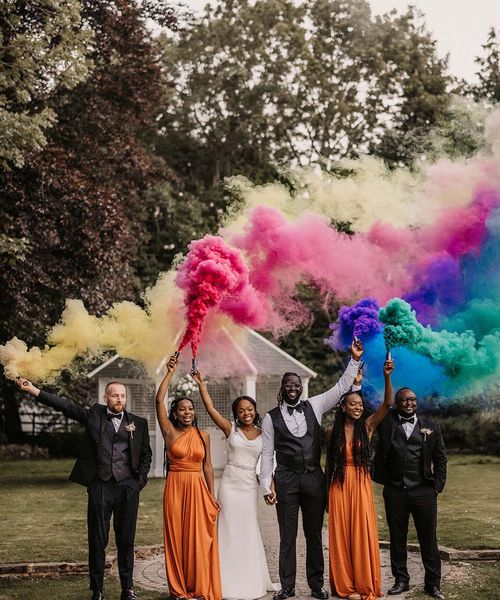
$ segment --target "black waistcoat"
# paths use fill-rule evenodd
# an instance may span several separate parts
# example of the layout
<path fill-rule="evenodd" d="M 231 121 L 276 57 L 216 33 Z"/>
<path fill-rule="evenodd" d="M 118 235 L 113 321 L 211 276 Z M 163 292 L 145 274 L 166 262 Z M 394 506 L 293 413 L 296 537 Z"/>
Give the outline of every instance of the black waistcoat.
<path fill-rule="evenodd" d="M 99 454 L 97 458 L 97 468 L 96 477 L 107 482 L 112 477 L 119 481 L 132 477 L 130 465 L 129 434 L 125 429 L 125 418 L 122 416 L 120 427 L 116 433 L 112 421 L 107 421 L 102 434 L 99 447 Z"/>
<path fill-rule="evenodd" d="M 321 443 L 322 431 L 311 406 L 308 401 L 303 401 L 302 405 L 307 425 L 307 430 L 304 436 L 300 437 L 294 436 L 289 430 L 284 420 L 279 406 L 272 409 L 269 413 L 273 423 L 274 431 L 274 444 L 276 453 L 277 467 L 292 471 L 298 473 L 309 471 L 313 471 L 320 467 Z"/>
<path fill-rule="evenodd" d="M 422 440 L 422 435 L 417 421 L 411 436 L 407 440 L 406 435 L 401 423 L 399 423 L 394 434 L 388 458 L 388 483 L 395 486 L 409 489 L 413 489 L 426 484 L 423 473 Z"/>

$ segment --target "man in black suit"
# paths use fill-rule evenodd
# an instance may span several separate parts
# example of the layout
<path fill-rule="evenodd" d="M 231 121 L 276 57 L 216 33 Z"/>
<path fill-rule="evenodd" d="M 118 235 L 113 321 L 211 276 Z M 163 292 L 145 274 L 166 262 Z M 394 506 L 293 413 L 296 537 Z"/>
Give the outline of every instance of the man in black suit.
<path fill-rule="evenodd" d="M 384 485 L 383 493 L 390 536 L 390 552 L 392 573 L 396 581 L 388 591 L 389 596 L 399 594 L 409 589 L 409 575 L 407 569 L 407 539 L 409 516 L 413 517 L 419 541 L 422 560 L 425 571 L 425 592 L 435 598 L 442 600 L 444 596 L 440 590 L 441 562 L 437 541 L 437 495 L 443 490 L 446 479 L 447 461 L 443 439 L 439 424 L 416 414 L 417 404 L 416 394 L 410 388 L 401 388 L 395 394 L 396 410 L 391 409 L 379 426 L 379 439 L 374 461 L 374 481 Z"/>
<path fill-rule="evenodd" d="M 140 491 L 146 484 L 152 457 L 147 420 L 125 410 L 127 397 L 125 386 L 118 382 L 107 383 L 104 395 L 106 405 L 96 404 L 90 407 L 84 407 L 40 389 L 27 380 L 18 378 L 16 382 L 20 389 L 29 393 L 40 402 L 85 425 L 85 439 L 78 458 L 70 475 L 71 480 L 88 487 L 88 534 L 90 587 L 92 591 L 92 600 L 103 600 L 103 582 L 105 566 L 105 551 L 109 538 L 110 521 L 112 513 L 118 557 L 118 567 L 122 591 L 121 600 L 133 600 L 138 598 L 133 591 L 134 542 Z"/>

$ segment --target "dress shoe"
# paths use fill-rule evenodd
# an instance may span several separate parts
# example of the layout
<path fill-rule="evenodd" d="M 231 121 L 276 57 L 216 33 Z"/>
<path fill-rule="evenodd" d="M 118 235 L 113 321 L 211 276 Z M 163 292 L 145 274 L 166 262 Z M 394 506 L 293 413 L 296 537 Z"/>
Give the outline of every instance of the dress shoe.
<path fill-rule="evenodd" d="M 128 589 L 126 590 L 122 590 L 120 598 L 120 600 L 139 600 L 132 589 Z"/>
<path fill-rule="evenodd" d="M 438 586 L 432 586 L 434 587 L 424 588 L 425 593 L 434 598 L 436 598 L 439 600 L 444 600 L 444 594 L 443 594 Z"/>
<path fill-rule="evenodd" d="M 104 600 L 104 596 L 102 591 L 93 591 L 92 595 L 91 600 Z"/>
<path fill-rule="evenodd" d="M 324 588 L 321 588 L 317 589 L 311 589 L 311 596 L 320 600 L 327 600 L 329 596 L 325 589 Z"/>
<path fill-rule="evenodd" d="M 295 596 L 295 589 L 281 589 L 273 595 L 272 600 L 287 600 L 285 599 L 291 597 Z"/>
<path fill-rule="evenodd" d="M 409 582 L 406 582 L 396 581 L 394 585 L 387 591 L 388 595 L 397 595 L 409 590 L 410 589 Z"/>

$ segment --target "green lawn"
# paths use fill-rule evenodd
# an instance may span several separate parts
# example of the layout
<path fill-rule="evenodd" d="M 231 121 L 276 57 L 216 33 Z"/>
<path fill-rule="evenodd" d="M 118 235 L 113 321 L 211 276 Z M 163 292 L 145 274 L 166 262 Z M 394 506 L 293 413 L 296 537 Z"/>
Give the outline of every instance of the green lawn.
<path fill-rule="evenodd" d="M 447 483 L 444 491 L 438 498 L 438 537 L 440 545 L 461 549 L 473 549 L 500 548 L 500 465 L 500 458 L 496 457 L 455 455 L 449 458 Z M 380 538 L 389 540 L 382 495 L 382 486 L 374 484 Z M 410 526 L 409 540 L 417 542 L 414 527 Z"/>
<path fill-rule="evenodd" d="M 0 545 L 0 563 L 34 561 L 85 561 L 87 557 L 86 522 L 86 489 L 67 480 L 73 460 L 50 460 L 46 461 L 0 461 L 0 517 L 2 525 L 2 541 Z M 500 548 L 500 458 L 472 456 L 452 456 L 449 463 L 449 477 L 445 492 L 439 497 L 439 544 L 458 548 Z M 163 480 L 151 480 L 142 492 L 136 542 L 138 546 L 162 543 L 162 508 Z M 381 539 L 388 539 L 380 486 L 374 485 Z M 412 527 L 410 539 L 415 539 Z M 109 550 L 114 551 L 111 543 Z"/>
<path fill-rule="evenodd" d="M 74 460 L 43 460 L 37 461 L 0 461 L 0 517 L 2 524 L 2 541 L 0 545 L 0 563 L 35 561 L 87 561 L 87 535 L 86 524 L 87 496 L 85 488 L 67 480 Z M 162 544 L 162 503 L 164 479 L 151 480 L 141 493 L 136 541 L 136 545 Z M 109 552 L 114 552 L 114 542 L 111 529 Z"/>
<path fill-rule="evenodd" d="M 38 579 L 0 579 L 0 600 L 26 600 L 30 599 L 43 600 L 75 600 L 90 599 L 91 593 L 88 588 L 88 577 L 69 577 Z M 118 581 L 115 577 L 109 576 L 105 580 L 105 587 L 104 591 L 107 599 L 111 600 L 120 598 L 120 586 Z M 135 589 L 141 600 L 166 600 L 167 595 L 140 589 L 136 585 Z"/>
<path fill-rule="evenodd" d="M 445 596 L 446 600 L 499 600 L 500 596 L 500 562 L 490 562 L 469 563 L 465 565 L 460 565 L 460 571 L 452 572 L 443 580 L 441 588 Z M 429 596 L 420 591 L 416 591 L 408 596 L 412 600 L 429 600 Z"/>

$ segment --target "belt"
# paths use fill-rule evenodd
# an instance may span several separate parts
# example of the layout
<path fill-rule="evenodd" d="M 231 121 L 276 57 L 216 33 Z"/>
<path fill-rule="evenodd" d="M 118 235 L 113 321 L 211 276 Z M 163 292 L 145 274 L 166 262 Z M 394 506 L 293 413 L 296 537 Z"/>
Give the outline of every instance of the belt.
<path fill-rule="evenodd" d="M 227 465 L 237 468 L 241 469 L 255 472 L 255 468 L 253 467 L 248 466 L 244 465 L 239 465 L 234 463 L 228 460 Z"/>

